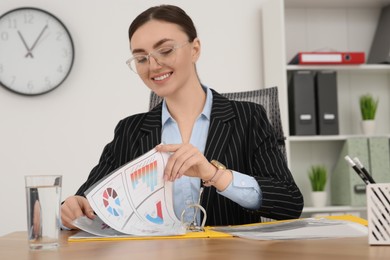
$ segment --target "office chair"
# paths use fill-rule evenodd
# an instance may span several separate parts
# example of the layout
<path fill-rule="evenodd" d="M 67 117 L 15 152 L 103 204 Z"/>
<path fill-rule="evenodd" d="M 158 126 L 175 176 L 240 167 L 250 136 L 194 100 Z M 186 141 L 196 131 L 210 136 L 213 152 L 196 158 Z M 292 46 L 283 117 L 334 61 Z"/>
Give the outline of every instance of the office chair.
<path fill-rule="evenodd" d="M 223 93 L 219 93 L 223 96 L 231 100 L 242 101 L 247 101 L 255 103 L 262 105 L 265 109 L 269 120 L 275 131 L 278 143 L 278 146 L 284 157 L 287 163 L 287 159 L 285 143 L 285 138 L 283 130 L 281 121 L 279 104 L 278 95 L 278 87 L 273 87 L 261 89 L 250 91 L 237 92 Z M 162 101 L 162 98 L 158 96 L 153 92 L 151 92 L 150 96 L 149 111 Z"/>

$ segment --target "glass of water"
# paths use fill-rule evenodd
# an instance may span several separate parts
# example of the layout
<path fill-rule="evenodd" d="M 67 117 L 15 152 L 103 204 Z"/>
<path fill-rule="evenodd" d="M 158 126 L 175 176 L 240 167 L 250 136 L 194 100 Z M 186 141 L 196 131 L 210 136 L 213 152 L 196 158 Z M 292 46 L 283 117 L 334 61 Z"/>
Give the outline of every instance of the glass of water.
<path fill-rule="evenodd" d="M 26 198 L 27 208 L 27 226 L 29 245 L 30 249 L 34 250 L 47 249 L 53 249 L 57 248 L 59 244 L 58 242 L 60 227 L 60 209 L 61 197 L 62 175 L 31 175 L 29 176 L 25 176 Z"/>

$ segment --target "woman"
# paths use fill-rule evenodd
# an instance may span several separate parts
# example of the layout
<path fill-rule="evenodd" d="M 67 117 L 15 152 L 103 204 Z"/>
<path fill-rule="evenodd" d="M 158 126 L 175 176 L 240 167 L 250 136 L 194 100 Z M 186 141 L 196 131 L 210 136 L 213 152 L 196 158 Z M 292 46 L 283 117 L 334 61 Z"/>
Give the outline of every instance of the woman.
<path fill-rule="evenodd" d="M 207 213 L 207 225 L 232 225 L 259 222 L 261 216 L 276 219 L 299 218 L 303 205 L 303 197 L 294 180 L 278 147 L 274 132 L 267 118 L 263 107 L 254 103 L 230 101 L 200 83 L 195 65 L 200 55 L 201 45 L 191 18 L 179 7 L 168 5 L 163 5 L 150 8 L 139 15 L 131 24 L 129 30 L 129 38 L 132 57 L 127 63 L 133 71 L 137 73 L 146 86 L 165 100 L 149 112 L 131 116 L 120 121 L 116 128 L 113 141 L 106 145 L 98 164 L 91 172 L 86 182 L 80 187 L 75 196 L 68 197 L 62 205 L 62 222 L 66 227 L 74 228 L 71 221 L 82 215 L 94 218 L 93 210 L 83 196 L 85 191 L 92 185 L 111 172 L 155 147 L 158 151 L 171 153 L 164 172 L 164 180 L 173 182 L 174 202 L 175 214 L 179 217 L 186 206 L 198 201 L 200 187 L 204 186 L 204 192 L 200 200 Z M 193 219 L 194 212 L 186 212 L 185 220 Z"/>

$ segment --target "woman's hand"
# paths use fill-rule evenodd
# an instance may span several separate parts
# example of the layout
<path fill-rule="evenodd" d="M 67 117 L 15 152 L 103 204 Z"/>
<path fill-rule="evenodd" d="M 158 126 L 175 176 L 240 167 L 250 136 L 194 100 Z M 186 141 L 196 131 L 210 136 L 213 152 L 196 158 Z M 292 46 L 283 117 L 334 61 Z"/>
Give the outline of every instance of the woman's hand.
<path fill-rule="evenodd" d="M 74 229 L 78 229 L 72 223 L 72 221 L 82 216 L 86 216 L 91 219 L 94 219 L 95 217 L 93 210 L 88 201 L 85 197 L 79 196 L 69 196 L 64 202 L 61 206 L 61 215 L 62 225 L 68 228 Z"/>
<path fill-rule="evenodd" d="M 173 181 L 185 175 L 191 177 L 198 177 L 204 180 L 208 180 L 212 178 L 216 170 L 215 168 L 204 156 L 197 148 L 190 144 L 162 144 L 155 147 L 158 152 L 167 152 L 172 153 L 167 163 L 164 173 L 164 180 L 169 181 Z"/>

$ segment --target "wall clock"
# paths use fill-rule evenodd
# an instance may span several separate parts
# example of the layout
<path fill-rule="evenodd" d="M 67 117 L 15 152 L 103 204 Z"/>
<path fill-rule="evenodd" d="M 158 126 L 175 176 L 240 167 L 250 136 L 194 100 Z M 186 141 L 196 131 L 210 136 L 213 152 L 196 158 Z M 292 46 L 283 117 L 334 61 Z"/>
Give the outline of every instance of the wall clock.
<path fill-rule="evenodd" d="M 56 88 L 61 85 L 70 73 L 74 60 L 74 45 L 70 34 L 65 25 L 54 15 L 46 11 L 36 8 L 26 7 L 11 10 L 0 16 L 0 84 L 9 90 L 19 94 L 28 95 L 38 95 L 46 93 Z"/>

